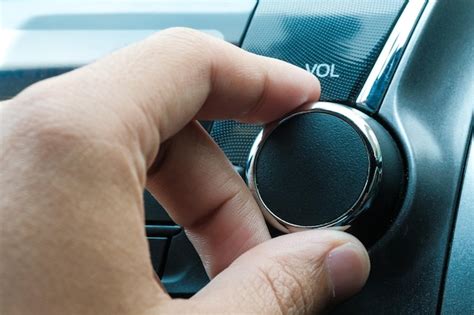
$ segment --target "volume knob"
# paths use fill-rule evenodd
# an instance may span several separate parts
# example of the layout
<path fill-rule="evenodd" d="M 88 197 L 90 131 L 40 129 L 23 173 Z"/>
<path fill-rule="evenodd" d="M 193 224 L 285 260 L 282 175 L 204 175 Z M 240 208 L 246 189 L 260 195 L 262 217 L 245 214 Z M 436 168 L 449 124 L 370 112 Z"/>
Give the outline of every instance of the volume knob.
<path fill-rule="evenodd" d="M 305 229 L 327 227 L 346 227 L 353 226 L 353 230 L 357 230 L 357 224 L 363 235 L 367 229 L 377 231 L 393 217 L 393 210 L 400 197 L 403 180 L 403 167 L 400 154 L 395 142 L 387 131 L 376 120 L 353 108 L 339 104 L 320 102 L 308 104 L 281 120 L 265 126 L 256 139 L 250 153 L 246 174 L 248 183 L 268 222 L 281 231 L 290 232 Z M 361 224 L 356 223 L 360 217 L 366 217 Z"/>

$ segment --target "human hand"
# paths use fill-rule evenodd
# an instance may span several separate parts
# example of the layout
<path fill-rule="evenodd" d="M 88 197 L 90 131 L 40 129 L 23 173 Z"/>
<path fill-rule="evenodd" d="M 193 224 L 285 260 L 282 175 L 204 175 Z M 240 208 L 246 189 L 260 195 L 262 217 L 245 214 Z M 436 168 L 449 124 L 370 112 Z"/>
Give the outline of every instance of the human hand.
<path fill-rule="evenodd" d="M 296 233 L 271 239 L 263 218 L 250 192 L 217 146 L 195 120 L 236 119 L 245 122 L 270 122 L 306 102 L 318 100 L 320 92 L 319 82 L 303 70 L 280 61 L 251 54 L 224 42 L 191 30 L 171 29 L 114 53 L 97 62 L 64 75 L 35 84 L 13 99 L 0 104 L 1 125 L 0 214 L 1 230 L 0 299 L 2 314 L 148 314 L 171 313 L 255 313 L 260 314 L 291 313 L 306 314 L 319 312 L 357 292 L 366 281 L 370 269 L 368 256 L 363 246 L 353 237 L 340 231 L 318 230 Z M 171 299 L 154 276 L 144 231 L 143 191 L 145 187 L 154 194 L 175 221 L 183 227 L 196 248 L 212 281 L 189 300 Z"/>

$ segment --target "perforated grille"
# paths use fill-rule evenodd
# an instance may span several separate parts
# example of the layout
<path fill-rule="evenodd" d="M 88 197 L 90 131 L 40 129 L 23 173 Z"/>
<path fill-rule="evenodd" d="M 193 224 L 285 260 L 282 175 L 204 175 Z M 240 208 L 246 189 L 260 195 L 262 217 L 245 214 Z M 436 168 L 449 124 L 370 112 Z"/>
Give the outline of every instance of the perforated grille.
<path fill-rule="evenodd" d="M 302 1 L 274 0 L 260 0 L 258 6 L 242 46 L 246 50 L 259 54 L 284 60 L 313 72 L 320 78 L 322 89 L 321 100 L 348 103 L 354 103 L 397 18 L 405 4 L 405 0 L 381 0 L 377 1 L 367 0 L 352 1 L 346 0 L 306 0 Z M 215 123 L 211 134 L 234 164 L 244 166 L 253 141 L 261 128 L 254 125 L 246 125 L 231 121 L 222 121 Z"/>

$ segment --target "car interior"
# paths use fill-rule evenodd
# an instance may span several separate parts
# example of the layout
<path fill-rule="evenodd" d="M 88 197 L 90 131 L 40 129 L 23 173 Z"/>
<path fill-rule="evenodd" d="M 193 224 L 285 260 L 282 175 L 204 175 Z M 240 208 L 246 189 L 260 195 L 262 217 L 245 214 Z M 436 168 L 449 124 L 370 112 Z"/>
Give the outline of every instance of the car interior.
<path fill-rule="evenodd" d="M 333 228 L 342 229 L 358 237 L 368 249 L 371 261 L 371 274 L 365 287 L 358 294 L 331 310 L 331 314 L 474 314 L 474 140 L 472 132 L 474 109 L 474 0 L 122 0 L 0 0 L 0 100 L 10 99 L 31 84 L 87 64 L 113 51 L 170 27 L 188 27 L 202 31 L 254 53 L 283 60 L 306 70 L 321 80 L 322 92 L 320 102 L 308 104 L 281 120 L 262 126 L 227 120 L 201 122 L 254 194 L 273 236 L 315 228 Z M 170 296 L 188 298 L 210 282 L 200 259 L 182 228 L 175 224 L 151 194 L 145 191 L 145 226 L 153 266 Z"/>

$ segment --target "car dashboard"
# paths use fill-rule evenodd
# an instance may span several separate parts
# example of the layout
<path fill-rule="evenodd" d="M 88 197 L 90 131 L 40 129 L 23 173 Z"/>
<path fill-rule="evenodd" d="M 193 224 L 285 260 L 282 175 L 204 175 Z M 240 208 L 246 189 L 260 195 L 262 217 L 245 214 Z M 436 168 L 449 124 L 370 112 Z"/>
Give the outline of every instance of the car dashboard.
<path fill-rule="evenodd" d="M 474 198 L 474 155 L 472 130 L 474 102 L 474 2 L 470 0 L 383 0 L 379 1 L 313 0 L 282 1 L 278 0 L 137 0 L 73 0 L 67 1 L 1 0 L 0 5 L 0 100 L 10 99 L 34 82 L 63 73 L 91 62 L 111 52 L 166 28 L 178 26 L 197 29 L 254 53 L 280 59 L 305 69 L 320 79 L 322 91 L 320 104 L 273 127 L 245 124 L 234 121 L 201 122 L 254 192 L 274 236 L 308 227 L 320 228 L 350 225 L 349 232 L 359 237 L 368 248 L 372 265 L 369 280 L 361 292 L 332 310 L 332 314 L 474 314 L 474 308 Z M 190 297 L 210 281 L 198 256 L 182 228 L 174 223 L 155 199 L 145 190 L 145 225 L 153 267 L 167 290 L 173 297 Z M 369 175 L 362 182 L 366 185 L 353 193 L 356 184 L 346 178 L 358 165 L 357 158 L 347 152 L 341 124 L 320 119 L 321 113 L 335 117 L 357 131 L 368 151 L 377 157 L 369 161 Z M 311 204 L 327 204 L 327 212 L 314 215 L 303 211 L 297 216 L 278 208 L 288 200 L 286 192 L 301 190 L 314 184 L 315 190 L 303 196 Z M 304 181 L 283 180 L 276 193 L 271 193 L 281 178 L 292 177 L 281 165 L 289 165 L 301 157 L 323 164 Z M 313 135 L 288 138 L 291 133 L 307 135 L 315 124 L 320 128 L 320 143 L 341 144 L 330 156 L 323 151 L 311 152 Z M 266 152 L 279 134 L 289 147 L 294 146 L 303 154 L 297 157 L 275 149 L 270 153 Z M 348 210 L 340 204 L 351 195 L 368 195 Z M 279 172 L 270 184 L 264 179 L 271 175 L 262 171 L 271 166 Z M 337 199 L 325 199 L 337 190 Z M 349 169 L 342 173 L 341 164 Z M 322 176 L 321 169 L 330 170 Z M 337 214 L 336 207 L 344 208 Z"/>

